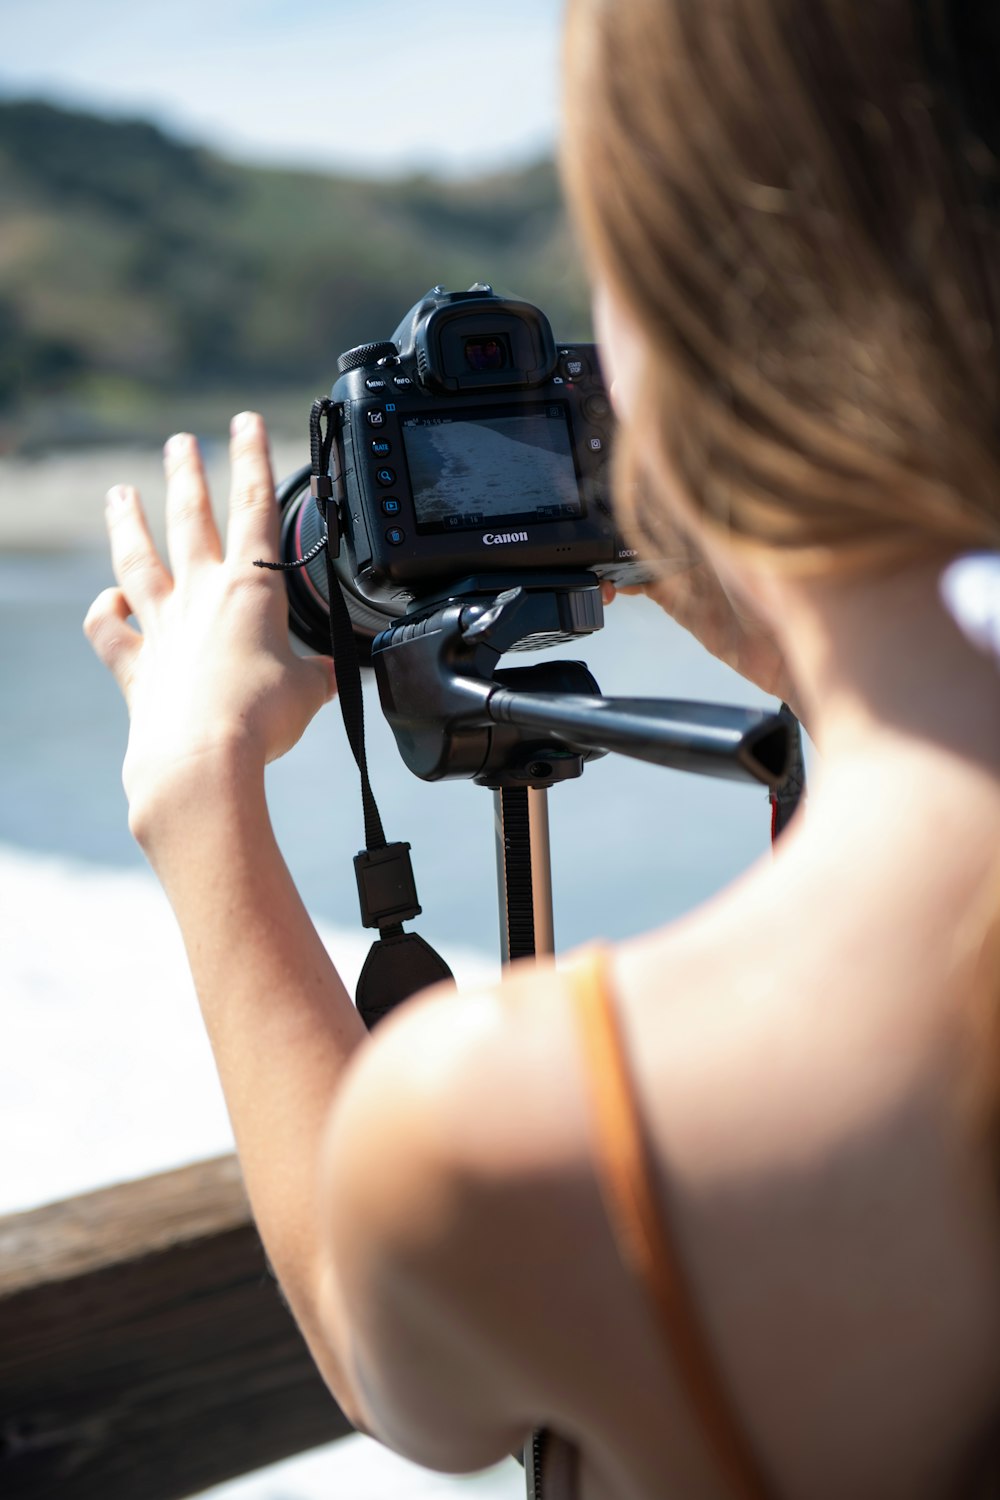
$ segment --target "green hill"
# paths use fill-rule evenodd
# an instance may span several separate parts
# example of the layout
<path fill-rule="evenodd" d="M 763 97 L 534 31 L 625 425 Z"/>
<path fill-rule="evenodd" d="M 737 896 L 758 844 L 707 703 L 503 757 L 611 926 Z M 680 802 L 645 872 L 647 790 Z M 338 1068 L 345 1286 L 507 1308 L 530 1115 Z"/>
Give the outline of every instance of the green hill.
<path fill-rule="evenodd" d="M 383 182 L 241 166 L 172 139 L 149 123 L 112 121 L 35 102 L 0 102 L 0 446 L 26 446 L 65 434 L 79 439 L 156 435 L 190 414 L 268 396 L 279 410 L 330 386 L 338 353 L 355 343 L 387 337 L 408 307 L 435 282 L 461 288 L 480 278 L 534 302 L 548 312 L 558 337 L 581 337 L 588 329 L 587 302 L 552 163 L 457 185 L 422 176 Z"/>

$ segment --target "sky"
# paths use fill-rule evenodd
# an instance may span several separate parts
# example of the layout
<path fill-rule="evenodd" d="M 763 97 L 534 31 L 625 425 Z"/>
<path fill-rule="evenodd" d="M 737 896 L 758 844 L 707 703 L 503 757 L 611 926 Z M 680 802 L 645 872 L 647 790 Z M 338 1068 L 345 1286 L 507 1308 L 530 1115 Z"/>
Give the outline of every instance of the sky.
<path fill-rule="evenodd" d="M 36 97 L 106 113 L 151 119 L 187 140 L 209 144 L 238 159 L 386 176 L 415 169 L 459 176 L 536 159 L 553 148 L 557 125 L 560 0 L 277 0 L 0 0 L 0 97 Z"/>

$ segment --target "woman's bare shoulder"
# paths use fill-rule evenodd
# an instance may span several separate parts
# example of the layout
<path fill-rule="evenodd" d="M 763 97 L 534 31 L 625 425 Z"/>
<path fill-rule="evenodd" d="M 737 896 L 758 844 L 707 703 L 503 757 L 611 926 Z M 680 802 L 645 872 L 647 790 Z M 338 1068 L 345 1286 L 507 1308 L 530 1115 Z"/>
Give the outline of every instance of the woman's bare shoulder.
<path fill-rule="evenodd" d="M 862 897 L 817 906 L 814 888 L 792 896 L 779 877 L 758 879 L 693 919 L 671 938 L 645 937 L 618 953 L 613 975 L 636 1086 L 659 1174 L 659 1186 L 693 1290 L 737 1405 L 766 1451 L 778 1455 L 789 1493 L 819 1494 L 822 1474 L 837 1475 L 840 1492 L 923 1495 L 935 1464 L 959 1462 L 978 1421 L 987 1421 L 1000 1368 L 994 1351 L 1000 1322 L 1000 1231 L 990 1166 L 963 1108 L 966 1023 L 944 971 L 929 974 L 919 933 L 883 931 Z"/>
<path fill-rule="evenodd" d="M 419 1121 L 419 1129 L 455 1173 L 488 1174 L 496 1185 L 509 1173 L 512 1180 L 526 1169 L 554 1166 L 580 1145 L 584 1119 L 583 1096 L 572 1057 L 571 1000 L 566 979 L 550 960 L 514 965 L 498 984 L 459 993 L 449 986 L 427 991 L 381 1026 L 353 1072 L 345 1102 L 364 1095 L 369 1110 L 389 1109 L 403 1131 L 407 1119 Z"/>
<path fill-rule="evenodd" d="M 844 1451 L 868 1456 L 852 1479 L 860 1495 L 890 1477 L 892 1451 L 905 1443 L 917 1469 L 931 1450 L 958 1449 L 969 1425 L 969 1389 L 986 1390 L 996 1375 L 992 1331 L 1000 1318 L 994 1272 L 999 1243 L 983 1183 L 963 1153 L 928 1047 L 895 1027 L 904 1012 L 866 1004 L 819 946 L 805 958 L 775 948 L 781 923 L 762 924 L 752 895 L 611 954 L 610 981 L 659 1194 L 725 1380 L 748 1426 L 795 1492 L 812 1493 L 823 1469 L 842 1475 Z M 622 1265 L 602 1206 L 594 1164 L 594 1131 L 571 980 L 547 963 L 514 969 L 498 987 L 467 995 L 433 992 L 387 1026 L 361 1062 L 343 1103 L 360 1102 L 355 1140 L 381 1138 L 398 1159 L 377 1191 L 402 1227 L 421 1223 L 428 1248 L 419 1273 L 439 1289 L 441 1316 L 456 1315 L 518 1384 L 506 1396 L 541 1411 L 560 1398 L 588 1432 L 627 1433 L 631 1451 L 663 1464 L 658 1423 L 642 1424 L 635 1384 L 615 1381 L 616 1367 L 642 1372 L 669 1407 L 685 1407 L 666 1353 L 651 1333 L 642 1293 Z M 670 1451 L 679 1459 L 691 1429 L 678 1422 Z M 439 1234 L 428 1230 L 428 1205 L 439 1213 Z M 872 1479 L 882 1453 L 890 1467 Z"/>
<path fill-rule="evenodd" d="M 544 1367 L 546 1351 L 559 1347 L 560 1310 L 553 1303 L 562 1281 L 581 1277 L 579 1247 L 593 1243 L 601 1214 L 592 1182 L 584 1182 L 586 1157 L 584 1105 L 557 1017 L 565 1010 L 561 981 L 550 964 L 512 970 L 501 986 L 460 994 L 442 988 L 419 997 L 382 1025 L 351 1067 L 328 1122 L 322 1193 L 330 1218 L 331 1301 L 355 1310 L 350 1322 L 356 1385 L 364 1424 L 385 1442 L 432 1466 L 478 1467 L 494 1461 L 528 1435 L 534 1413 L 545 1409 L 560 1380 Z"/>

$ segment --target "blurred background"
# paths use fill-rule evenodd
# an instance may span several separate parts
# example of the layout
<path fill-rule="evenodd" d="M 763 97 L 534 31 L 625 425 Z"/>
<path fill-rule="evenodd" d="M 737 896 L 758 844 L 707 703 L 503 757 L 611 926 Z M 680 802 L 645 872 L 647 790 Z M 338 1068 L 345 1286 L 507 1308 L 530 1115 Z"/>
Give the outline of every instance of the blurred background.
<path fill-rule="evenodd" d="M 232 1141 L 171 914 L 129 837 L 119 772 L 128 726 L 115 686 L 90 653 L 79 628 L 90 599 L 110 580 L 103 535 L 103 494 L 113 482 L 138 482 L 159 529 L 161 442 L 180 427 L 200 435 L 218 502 L 225 502 L 225 435 L 231 413 L 252 405 L 268 418 L 279 475 L 306 461 L 308 402 L 329 388 L 342 349 L 388 336 L 411 304 L 435 282 L 459 289 L 480 278 L 541 306 L 561 340 L 590 336 L 588 299 L 555 170 L 560 9 L 556 0 L 505 0 L 502 4 L 239 0 L 138 7 L 130 0 L 0 0 L 0 973 L 0 1212 L 10 1212 L 227 1150 Z M 598 936 L 618 939 L 676 916 L 714 892 L 768 848 L 768 808 L 764 792 L 605 759 L 550 795 L 557 946 L 562 950 Z M 368 699 L 372 774 L 388 836 L 411 841 L 424 914 L 417 924 L 468 984 L 496 973 L 497 923 L 491 798 L 469 784 L 423 785 L 404 771 L 374 699 Z M 352 979 L 369 945 L 358 924 L 351 858 L 363 841 L 357 779 L 335 707 L 269 775 L 274 820 L 291 869 L 335 958 Z M 520 1495 L 523 1479 L 513 1464 L 466 1481 L 427 1474 L 358 1437 L 210 1492 L 218 1500 Z M 645 601 L 619 600 L 584 654 L 604 691 L 753 703 L 761 696 L 710 658 Z"/>

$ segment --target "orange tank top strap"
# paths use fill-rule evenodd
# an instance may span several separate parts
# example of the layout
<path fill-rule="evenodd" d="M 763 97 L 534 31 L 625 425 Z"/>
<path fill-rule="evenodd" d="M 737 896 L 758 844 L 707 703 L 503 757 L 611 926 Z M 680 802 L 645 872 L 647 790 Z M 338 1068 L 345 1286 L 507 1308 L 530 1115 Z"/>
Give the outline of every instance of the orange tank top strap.
<path fill-rule="evenodd" d="M 566 975 L 575 992 L 576 1009 L 595 1130 L 595 1163 L 604 1204 L 623 1264 L 645 1291 L 659 1331 L 694 1413 L 733 1495 L 742 1500 L 775 1500 L 711 1350 L 665 1211 L 655 1191 L 653 1165 L 638 1106 L 613 995 L 608 950 L 598 947 L 585 951 Z"/>

